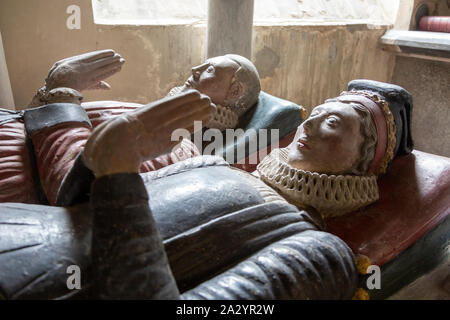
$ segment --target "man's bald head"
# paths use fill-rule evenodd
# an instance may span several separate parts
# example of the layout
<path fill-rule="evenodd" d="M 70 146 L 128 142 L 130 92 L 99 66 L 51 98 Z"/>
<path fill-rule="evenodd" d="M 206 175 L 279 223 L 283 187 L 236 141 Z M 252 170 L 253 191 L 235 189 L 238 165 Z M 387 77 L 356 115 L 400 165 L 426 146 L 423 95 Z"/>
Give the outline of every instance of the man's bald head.
<path fill-rule="evenodd" d="M 252 62 L 241 56 L 233 54 L 226 54 L 228 55 L 213 57 L 208 59 L 202 64 L 192 68 L 192 76 L 188 79 L 184 85 L 184 89 L 193 88 L 198 90 L 202 93 L 208 95 L 215 104 L 224 106 L 230 109 L 239 116 L 243 114 L 257 102 L 261 87 L 258 73 Z"/>
<path fill-rule="evenodd" d="M 252 62 L 246 58 L 242 56 L 234 54 L 227 54 L 225 56 L 239 65 L 234 77 L 236 81 L 240 83 L 243 87 L 243 93 L 237 100 L 232 102 L 231 106 L 240 116 L 244 113 L 255 104 L 258 100 L 259 95 L 261 88 L 259 76 L 258 72 L 256 68 Z"/>

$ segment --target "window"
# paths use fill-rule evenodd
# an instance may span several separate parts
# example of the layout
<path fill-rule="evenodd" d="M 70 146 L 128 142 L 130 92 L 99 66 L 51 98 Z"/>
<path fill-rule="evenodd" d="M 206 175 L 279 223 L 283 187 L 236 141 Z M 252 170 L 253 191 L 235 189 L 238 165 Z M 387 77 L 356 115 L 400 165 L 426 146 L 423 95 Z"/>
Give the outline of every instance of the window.
<path fill-rule="evenodd" d="M 394 24 L 400 0 L 276 0 L 254 0 L 254 24 L 305 23 L 357 23 Z M 188 24 L 200 22 L 206 22 L 208 0 L 120 0 L 92 0 L 95 24 L 131 24 L 156 25 L 179 24 Z"/>
<path fill-rule="evenodd" d="M 92 0 L 93 11 L 94 15 L 94 22 L 98 24 L 130 24 L 134 25 L 138 24 L 147 25 L 186 24 L 188 24 L 203 20 L 206 21 L 207 11 L 207 0 L 150 0 Z"/>

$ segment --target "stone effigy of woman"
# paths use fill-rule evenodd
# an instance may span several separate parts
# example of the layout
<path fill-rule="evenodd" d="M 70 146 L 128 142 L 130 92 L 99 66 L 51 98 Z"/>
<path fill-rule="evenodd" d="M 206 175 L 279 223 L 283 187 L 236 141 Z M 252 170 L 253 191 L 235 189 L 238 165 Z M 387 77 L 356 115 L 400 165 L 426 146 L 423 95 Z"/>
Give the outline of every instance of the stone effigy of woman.
<path fill-rule="evenodd" d="M 337 237 L 323 231 L 323 219 L 360 208 L 377 200 L 376 176 L 384 172 L 395 155 L 411 152 L 412 146 L 409 125 L 412 102 L 410 94 L 398 86 L 365 80 L 350 82 L 350 90 L 314 109 L 310 117 L 299 126 L 296 136 L 288 148 L 273 151 L 258 167 L 258 177 L 231 167 L 219 157 L 201 156 L 186 160 L 154 172 L 139 174 L 139 165 L 145 160 L 167 151 L 170 131 L 176 128 L 190 128 L 193 119 L 207 120 L 212 113 L 209 99 L 195 91 L 188 91 L 158 101 L 104 123 L 95 129 L 79 158 L 80 172 L 90 172 L 95 178 L 91 186 L 89 205 L 79 204 L 69 209 L 56 208 L 51 224 L 56 225 L 70 217 L 80 222 L 57 229 L 47 225 L 47 233 L 60 231 L 64 236 L 53 235 L 45 238 L 45 254 L 41 255 L 40 265 L 60 259 L 51 254 L 65 246 L 67 253 L 58 268 L 46 273 L 50 280 L 14 291 L 22 281 L 23 267 L 19 265 L 31 252 L 19 250 L 20 260 L 7 260 L 0 254 L 0 265 L 10 264 L 10 268 L 1 268 L 1 291 L 7 297 L 32 297 L 38 289 L 49 297 L 66 294 L 63 268 L 67 263 L 80 265 L 83 270 L 90 269 L 91 276 L 86 280 L 90 286 L 89 294 L 101 298 L 270 299 L 350 299 L 356 291 L 358 279 L 354 256 L 345 243 Z M 39 208 L 32 207 L 24 214 L 23 205 L 0 206 L 5 218 L 39 219 Z M 79 185 L 83 175 L 73 175 L 64 184 Z M 26 270 L 30 276 L 46 268 L 33 266 Z M 3 243 L 5 247 L 18 247 L 12 236 L 10 243 Z M 39 245 L 33 254 L 42 249 Z"/>
<path fill-rule="evenodd" d="M 412 96 L 400 86 L 367 80 L 355 80 L 349 83 L 349 91 L 342 92 L 340 96 L 328 100 L 314 109 L 308 118 L 300 125 L 292 142 L 287 148 L 275 150 L 258 165 L 258 172 L 262 180 L 275 189 L 289 201 L 301 208 L 309 206 L 318 210 L 325 217 L 338 216 L 358 209 L 378 200 L 377 176 L 384 174 L 395 155 L 409 154 L 414 149 L 410 131 L 410 118 L 412 106 Z"/>

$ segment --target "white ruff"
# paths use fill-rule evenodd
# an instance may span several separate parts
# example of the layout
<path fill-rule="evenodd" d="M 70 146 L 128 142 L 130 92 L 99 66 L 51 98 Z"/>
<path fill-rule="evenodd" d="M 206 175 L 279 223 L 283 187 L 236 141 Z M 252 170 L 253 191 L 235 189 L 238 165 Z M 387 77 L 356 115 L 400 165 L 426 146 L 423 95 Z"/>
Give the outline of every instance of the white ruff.
<path fill-rule="evenodd" d="M 323 217 L 339 216 L 371 204 L 379 199 L 377 180 L 376 176 L 332 175 L 322 174 L 315 172 L 305 171 L 291 167 L 287 162 L 288 148 L 276 149 L 264 158 L 257 168 L 262 180 L 277 191 L 290 202 L 300 208 L 304 208 L 308 206 L 312 207 L 319 211 Z"/>

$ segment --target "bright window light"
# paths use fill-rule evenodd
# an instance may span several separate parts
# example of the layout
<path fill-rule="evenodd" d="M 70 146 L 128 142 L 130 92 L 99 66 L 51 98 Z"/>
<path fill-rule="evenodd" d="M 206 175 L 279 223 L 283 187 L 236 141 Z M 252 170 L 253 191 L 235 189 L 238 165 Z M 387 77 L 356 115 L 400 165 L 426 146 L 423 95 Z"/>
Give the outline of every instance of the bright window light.
<path fill-rule="evenodd" d="M 255 24 L 302 23 L 359 23 L 394 24 L 400 0 L 255 0 L 254 19 Z M 102 24 L 162 25 L 171 24 L 188 24 L 206 22 L 208 1 L 203 0 L 92 0 L 95 23 Z"/>

